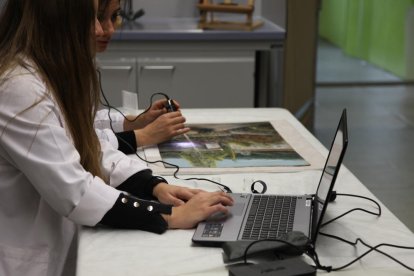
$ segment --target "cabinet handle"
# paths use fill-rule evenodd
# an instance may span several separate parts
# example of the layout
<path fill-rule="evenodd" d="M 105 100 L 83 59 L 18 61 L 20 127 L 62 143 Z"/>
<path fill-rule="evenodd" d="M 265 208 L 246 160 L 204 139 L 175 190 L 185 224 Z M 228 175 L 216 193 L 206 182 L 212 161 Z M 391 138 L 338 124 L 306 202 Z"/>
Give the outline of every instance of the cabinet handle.
<path fill-rule="evenodd" d="M 102 70 L 114 70 L 131 71 L 133 69 L 132 66 L 100 66 L 98 67 Z"/>
<path fill-rule="evenodd" d="M 141 69 L 144 70 L 165 70 L 174 71 L 175 67 L 176 66 L 170 65 L 145 65 L 147 66 L 142 66 Z"/>

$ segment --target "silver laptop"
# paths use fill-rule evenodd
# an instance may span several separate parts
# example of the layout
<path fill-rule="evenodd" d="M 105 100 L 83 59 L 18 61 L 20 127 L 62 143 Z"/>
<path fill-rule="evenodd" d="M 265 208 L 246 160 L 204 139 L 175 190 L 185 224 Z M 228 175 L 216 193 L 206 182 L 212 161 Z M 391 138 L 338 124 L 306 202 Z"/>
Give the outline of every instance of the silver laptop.
<path fill-rule="evenodd" d="M 346 110 L 344 109 L 329 152 L 319 183 L 316 193 L 311 195 L 287 195 L 265 194 L 231 194 L 234 200 L 234 205 L 229 208 L 229 214 L 225 217 L 213 216 L 204 221 L 199 223 L 192 238 L 192 242 L 208 245 L 218 245 L 224 242 L 242 240 L 247 240 L 274 239 L 282 236 L 292 231 L 299 231 L 304 233 L 311 241 L 314 244 L 334 186 L 348 143 Z"/>

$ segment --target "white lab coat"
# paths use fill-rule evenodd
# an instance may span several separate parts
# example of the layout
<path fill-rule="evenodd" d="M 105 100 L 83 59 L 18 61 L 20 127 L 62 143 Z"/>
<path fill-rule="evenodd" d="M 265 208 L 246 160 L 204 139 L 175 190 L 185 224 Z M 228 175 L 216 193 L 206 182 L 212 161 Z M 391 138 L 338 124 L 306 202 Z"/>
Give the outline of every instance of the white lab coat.
<path fill-rule="evenodd" d="M 108 109 L 103 109 L 98 111 L 95 118 L 94 123 L 95 130 L 100 140 L 109 142 L 116 150 L 119 146 L 118 141 L 114 132 L 122 132 L 123 130 L 124 117 L 118 112 L 111 112 L 110 120 L 108 114 Z M 112 124 L 112 129 L 111 127 Z"/>
<path fill-rule="evenodd" d="M 46 90 L 45 85 L 38 76 L 32 74 L 25 69 L 19 67 L 11 73 L 13 77 L 4 82 L 0 78 L 0 275 L 9 276 L 29 275 L 33 276 L 42 275 L 55 276 L 63 274 L 70 275 L 74 270 L 76 247 L 75 243 L 78 225 L 95 226 L 114 204 L 120 193 L 115 188 L 133 174 L 148 167 L 142 161 L 129 158 L 112 147 L 109 143 L 102 142 L 102 168 L 111 185 L 105 184 L 101 179 L 90 174 L 79 163 L 80 157 L 73 144 L 58 106 Z M 30 109 L 35 102 L 40 102 Z"/>

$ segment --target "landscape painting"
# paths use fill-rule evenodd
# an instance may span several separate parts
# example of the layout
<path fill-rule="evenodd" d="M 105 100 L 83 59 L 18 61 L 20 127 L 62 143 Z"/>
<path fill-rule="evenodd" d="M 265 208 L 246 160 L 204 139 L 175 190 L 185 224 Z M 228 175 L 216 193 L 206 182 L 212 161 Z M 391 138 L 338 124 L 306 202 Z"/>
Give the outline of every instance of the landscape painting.
<path fill-rule="evenodd" d="M 274 128 L 270 122 L 255 122 L 251 123 L 211 124 L 202 124 L 188 125 L 192 129 L 187 134 L 178 136 L 167 142 L 158 145 L 160 154 L 163 161 L 176 165 L 182 168 L 230 168 L 253 167 L 297 166 L 307 166 L 310 164 L 296 152 L 283 138 Z"/>

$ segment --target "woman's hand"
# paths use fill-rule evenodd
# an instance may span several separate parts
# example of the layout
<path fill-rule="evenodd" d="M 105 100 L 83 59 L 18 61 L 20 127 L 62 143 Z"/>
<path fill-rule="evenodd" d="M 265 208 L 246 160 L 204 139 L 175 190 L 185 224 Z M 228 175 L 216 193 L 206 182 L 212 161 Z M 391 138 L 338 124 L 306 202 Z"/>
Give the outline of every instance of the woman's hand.
<path fill-rule="evenodd" d="M 127 120 L 124 121 L 124 131 L 127 131 L 139 129 L 143 128 L 150 124 L 160 116 L 166 113 L 167 113 L 167 111 L 165 107 L 165 105 L 167 101 L 166 99 L 161 99 L 152 103 L 151 107 L 144 113 L 143 113 L 137 117 L 135 116 L 129 115 L 127 116 Z M 178 102 L 174 101 L 175 106 L 176 104 L 177 110 L 178 110 L 180 106 Z"/>
<path fill-rule="evenodd" d="M 192 189 L 164 183 L 160 183 L 155 186 L 153 190 L 153 194 L 161 203 L 166 204 L 170 204 L 174 206 L 179 206 L 185 204 L 189 200 L 196 194 L 203 191 L 198 189 Z"/>
<path fill-rule="evenodd" d="M 226 206 L 233 206 L 233 199 L 229 195 L 224 192 L 206 192 L 202 191 L 194 195 L 189 201 L 184 204 L 177 207 L 172 207 L 172 215 L 162 215 L 167 222 L 170 228 L 174 228 L 187 229 L 195 227 L 200 221 L 204 220 L 213 214 L 219 212 L 226 214 L 229 212 Z"/>
<path fill-rule="evenodd" d="M 185 119 L 182 115 L 180 111 L 176 111 L 163 114 L 156 119 L 151 123 L 144 127 L 145 128 L 135 130 L 135 135 L 138 146 L 143 146 L 157 144 L 168 140 L 175 136 L 183 134 L 189 131 L 191 129 L 185 126 Z"/>

